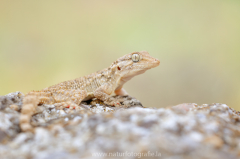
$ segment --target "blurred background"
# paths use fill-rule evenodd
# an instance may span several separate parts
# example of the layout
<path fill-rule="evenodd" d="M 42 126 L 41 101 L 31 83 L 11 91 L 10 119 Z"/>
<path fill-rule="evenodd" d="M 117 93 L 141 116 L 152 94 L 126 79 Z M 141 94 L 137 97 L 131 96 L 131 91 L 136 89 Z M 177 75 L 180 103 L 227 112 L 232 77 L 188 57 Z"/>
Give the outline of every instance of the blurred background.
<path fill-rule="evenodd" d="M 18 91 L 25 93 L 32 90 L 39 90 L 57 83 L 89 74 L 107 67 L 116 59 L 128 53 L 145 50 L 161 61 L 160 66 L 150 70 L 130 80 L 124 87 L 130 94 L 138 99 L 147 107 L 163 107 L 175 105 L 182 103 L 195 103 L 200 104 L 209 103 L 224 103 L 240 111 L 240 8 L 240 1 L 236 0 L 160 0 L 123 0 L 119 1 L 107 0 L 64 0 L 40 1 L 22 0 L 16 1 L 0 0 L 0 96 L 11 92 Z"/>

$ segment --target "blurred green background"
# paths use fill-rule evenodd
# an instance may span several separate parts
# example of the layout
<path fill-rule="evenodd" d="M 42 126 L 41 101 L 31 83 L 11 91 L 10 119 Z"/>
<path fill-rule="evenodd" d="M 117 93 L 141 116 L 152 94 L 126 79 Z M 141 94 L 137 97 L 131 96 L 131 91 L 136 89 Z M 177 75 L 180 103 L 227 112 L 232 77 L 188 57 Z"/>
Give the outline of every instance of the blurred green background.
<path fill-rule="evenodd" d="M 240 20 L 240 0 L 234 0 L 130 0 L 115 1 L 111 0 L 87 0 L 83 1 L 71 0 L 34 1 L 28 0 L 11 1 L 7 0 L 0 0 L 0 96 L 15 91 L 21 91 L 25 93 L 32 90 L 38 90 L 63 81 L 86 75 L 109 66 L 116 59 L 130 52 L 146 50 L 154 57 L 158 58 L 161 62 L 160 66 L 150 70 L 144 74 L 136 77 L 126 83 L 124 88 L 133 96 L 139 99 L 146 107 L 162 107 L 193 102 L 198 104 L 211 103 L 224 103 L 236 109 L 240 110 Z"/>

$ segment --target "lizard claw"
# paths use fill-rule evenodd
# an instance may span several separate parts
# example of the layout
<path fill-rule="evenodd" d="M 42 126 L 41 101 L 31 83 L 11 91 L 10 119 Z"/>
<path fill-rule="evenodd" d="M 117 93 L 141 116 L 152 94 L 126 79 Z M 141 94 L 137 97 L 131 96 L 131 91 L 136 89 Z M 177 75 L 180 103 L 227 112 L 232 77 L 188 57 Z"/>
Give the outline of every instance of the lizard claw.
<path fill-rule="evenodd" d="M 107 105 L 112 106 L 120 106 L 121 105 L 119 101 L 112 101 L 110 102 L 103 102 Z"/>

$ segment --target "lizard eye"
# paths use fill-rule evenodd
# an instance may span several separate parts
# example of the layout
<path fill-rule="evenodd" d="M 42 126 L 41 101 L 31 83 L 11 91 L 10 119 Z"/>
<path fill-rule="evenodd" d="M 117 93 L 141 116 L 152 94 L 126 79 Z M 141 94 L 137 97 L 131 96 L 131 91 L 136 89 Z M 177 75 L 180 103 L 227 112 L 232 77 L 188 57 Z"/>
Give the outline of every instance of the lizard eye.
<path fill-rule="evenodd" d="M 133 62 L 137 62 L 141 59 L 140 58 L 139 54 L 132 54 L 132 58 L 131 56 Z"/>

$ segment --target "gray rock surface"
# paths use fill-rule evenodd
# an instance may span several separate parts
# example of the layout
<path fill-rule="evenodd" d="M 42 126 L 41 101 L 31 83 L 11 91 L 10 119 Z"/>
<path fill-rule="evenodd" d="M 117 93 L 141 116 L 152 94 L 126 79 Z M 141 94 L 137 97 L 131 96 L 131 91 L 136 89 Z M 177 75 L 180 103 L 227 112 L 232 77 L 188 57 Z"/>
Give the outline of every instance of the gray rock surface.
<path fill-rule="evenodd" d="M 35 133 L 25 132 L 21 132 L 19 128 L 18 121 L 21 105 L 21 98 L 16 94 L 17 102 L 0 104 L 1 109 L 0 112 L 0 153 L 1 159 L 9 159 L 13 158 L 24 159 L 62 159 L 69 158 L 73 159 L 84 158 L 153 158 L 189 159 L 187 158 L 236 159 L 240 157 L 240 117 L 238 112 L 230 108 L 224 104 L 215 104 L 198 106 L 197 104 L 183 104 L 169 108 L 144 108 L 139 101 L 134 98 L 127 96 L 116 96 L 113 98 L 118 98 L 122 100 L 122 107 L 109 107 L 97 100 L 87 102 L 80 104 L 84 109 L 78 111 L 66 109 L 60 110 L 56 110 L 53 105 L 45 105 L 39 106 L 38 111 L 32 118 L 32 123 L 35 127 Z M 9 95 L 0 98 L 5 98 Z"/>

